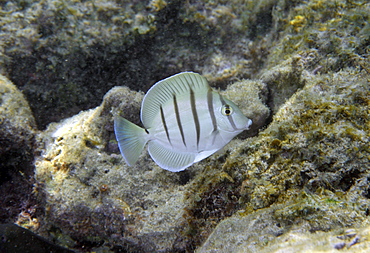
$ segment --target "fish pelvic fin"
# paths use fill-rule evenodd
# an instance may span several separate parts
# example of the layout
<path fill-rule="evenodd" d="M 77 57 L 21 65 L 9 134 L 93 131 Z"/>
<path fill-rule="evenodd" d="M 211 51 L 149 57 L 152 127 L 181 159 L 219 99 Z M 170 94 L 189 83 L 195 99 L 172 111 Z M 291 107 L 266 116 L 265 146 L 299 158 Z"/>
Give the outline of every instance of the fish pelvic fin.
<path fill-rule="evenodd" d="M 114 119 L 114 129 L 116 137 L 120 151 L 126 162 L 129 166 L 133 166 L 137 161 L 144 148 L 144 147 L 148 140 L 148 132 L 144 129 L 127 120 L 117 115 Z"/>

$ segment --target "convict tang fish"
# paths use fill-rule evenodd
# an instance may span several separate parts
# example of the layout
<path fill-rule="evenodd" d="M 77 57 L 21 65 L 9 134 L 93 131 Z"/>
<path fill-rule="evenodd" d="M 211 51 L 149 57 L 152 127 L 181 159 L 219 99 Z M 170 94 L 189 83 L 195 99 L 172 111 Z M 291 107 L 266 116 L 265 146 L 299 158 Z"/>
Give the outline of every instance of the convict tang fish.
<path fill-rule="evenodd" d="M 120 151 L 128 165 L 134 165 L 145 146 L 148 142 L 148 151 L 153 160 L 162 168 L 174 172 L 178 172 L 207 157 L 224 147 L 230 140 L 243 131 L 248 129 L 253 122 L 243 115 L 239 108 L 232 102 L 211 89 L 206 79 L 197 73 L 189 72 L 182 72 L 158 82 L 151 87 L 143 99 L 141 110 L 141 119 L 144 129 L 119 116 L 114 118 L 114 128 Z"/>

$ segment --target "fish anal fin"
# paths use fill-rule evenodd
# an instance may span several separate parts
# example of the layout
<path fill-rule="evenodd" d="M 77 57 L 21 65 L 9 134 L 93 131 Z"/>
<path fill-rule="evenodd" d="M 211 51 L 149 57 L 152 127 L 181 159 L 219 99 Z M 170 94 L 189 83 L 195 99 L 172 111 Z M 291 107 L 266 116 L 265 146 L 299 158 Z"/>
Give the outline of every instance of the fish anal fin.
<path fill-rule="evenodd" d="M 176 152 L 173 150 L 164 146 L 160 143 L 156 141 L 150 141 L 148 145 L 149 153 L 152 158 L 161 168 L 174 172 L 182 171 L 193 164 L 195 159 L 196 155 L 195 153 L 188 153 Z"/>

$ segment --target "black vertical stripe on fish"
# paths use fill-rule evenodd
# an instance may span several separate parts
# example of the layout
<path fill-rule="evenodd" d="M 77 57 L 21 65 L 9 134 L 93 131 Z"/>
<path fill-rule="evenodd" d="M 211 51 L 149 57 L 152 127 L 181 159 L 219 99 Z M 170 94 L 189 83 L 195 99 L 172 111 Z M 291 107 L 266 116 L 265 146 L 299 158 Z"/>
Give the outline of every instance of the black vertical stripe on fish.
<path fill-rule="evenodd" d="M 234 130 L 238 130 L 238 129 L 235 124 L 232 116 L 230 115 L 231 116 L 227 116 L 230 123 Z"/>
<path fill-rule="evenodd" d="M 217 131 L 217 122 L 214 111 L 213 102 L 213 93 L 211 89 L 208 89 L 207 94 L 207 102 L 208 108 L 212 122 L 213 128 L 213 132 Z"/>
<path fill-rule="evenodd" d="M 234 130 L 238 130 L 233 119 L 231 115 L 227 116 L 226 117 L 228 118 L 229 122 L 233 128 Z M 227 105 L 226 104 L 226 103 L 222 96 L 220 94 L 219 98 L 220 96 L 220 100 L 223 106 Z"/>
<path fill-rule="evenodd" d="M 169 134 L 167 125 L 166 123 L 164 114 L 162 106 L 160 106 L 160 110 L 162 123 L 166 133 L 167 138 L 170 144 L 172 145 L 171 142 Z"/>
<path fill-rule="evenodd" d="M 200 136 L 200 127 L 199 120 L 196 108 L 195 95 L 193 90 L 191 88 L 190 90 L 190 96 L 191 108 L 194 120 L 195 128 L 196 128 L 197 140 L 197 146 L 199 146 Z"/>
<path fill-rule="evenodd" d="M 173 98 L 174 107 L 177 123 L 182 139 L 184 146 L 186 147 L 185 137 L 184 134 L 181 122 L 181 118 L 180 117 L 178 105 L 176 96 L 174 93 Z"/>

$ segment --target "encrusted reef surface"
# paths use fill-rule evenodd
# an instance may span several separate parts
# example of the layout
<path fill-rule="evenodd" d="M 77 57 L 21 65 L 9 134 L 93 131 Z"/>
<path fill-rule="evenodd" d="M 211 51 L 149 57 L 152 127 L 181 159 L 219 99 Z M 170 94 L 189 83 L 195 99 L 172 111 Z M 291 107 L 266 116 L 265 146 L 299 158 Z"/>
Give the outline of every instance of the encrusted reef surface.
<path fill-rule="evenodd" d="M 370 94 L 368 74 L 363 75 L 356 70 L 344 70 L 337 73 L 317 76 L 307 75 L 305 87 L 297 92 L 278 110 L 269 126 L 256 137 L 246 140 L 244 145 L 227 158 L 224 166 L 230 170 L 244 172 L 239 193 L 239 201 L 244 204 L 244 209 L 221 222 L 198 252 L 211 252 L 215 249 L 221 249 L 225 252 L 275 252 L 290 247 L 289 252 L 320 251 L 333 250 L 340 245 L 355 252 L 369 248 L 368 233 L 356 234 L 353 229 L 351 239 L 356 239 L 356 244 L 337 239 L 341 234 L 346 239 L 345 230 L 356 227 L 369 226 L 369 169 L 370 141 L 369 102 Z M 317 235 L 317 231 L 329 232 Z M 279 239 L 280 235 L 286 235 Z"/>
<path fill-rule="evenodd" d="M 0 223 L 14 222 L 63 247 L 80 252 L 332 252 L 370 252 L 370 143 L 370 58 L 370 4 L 366 1 L 178 1 L 88 1 L 46 0 L 42 1 L 8 1 L 0 4 L 0 72 L 0 176 Z M 173 173 L 159 168 L 144 151 L 135 167 L 128 167 L 119 153 L 113 130 L 113 117 L 118 114 L 139 125 L 140 105 L 145 91 L 156 81 L 180 71 L 194 71 L 202 74 L 226 97 L 234 101 L 253 122 L 251 129 L 235 138 L 223 150 L 179 173 Z"/>
<path fill-rule="evenodd" d="M 4 76 L 0 75 L 0 190 L 1 194 L 0 201 L 0 218 L 1 222 L 14 222 L 17 216 L 23 217 L 28 221 L 32 219 L 23 212 L 27 210 L 35 214 L 35 197 L 31 195 L 32 190 L 33 178 L 35 168 L 33 164 L 34 156 L 34 151 L 36 147 L 35 138 L 35 121 L 30 108 L 22 93 Z"/>

